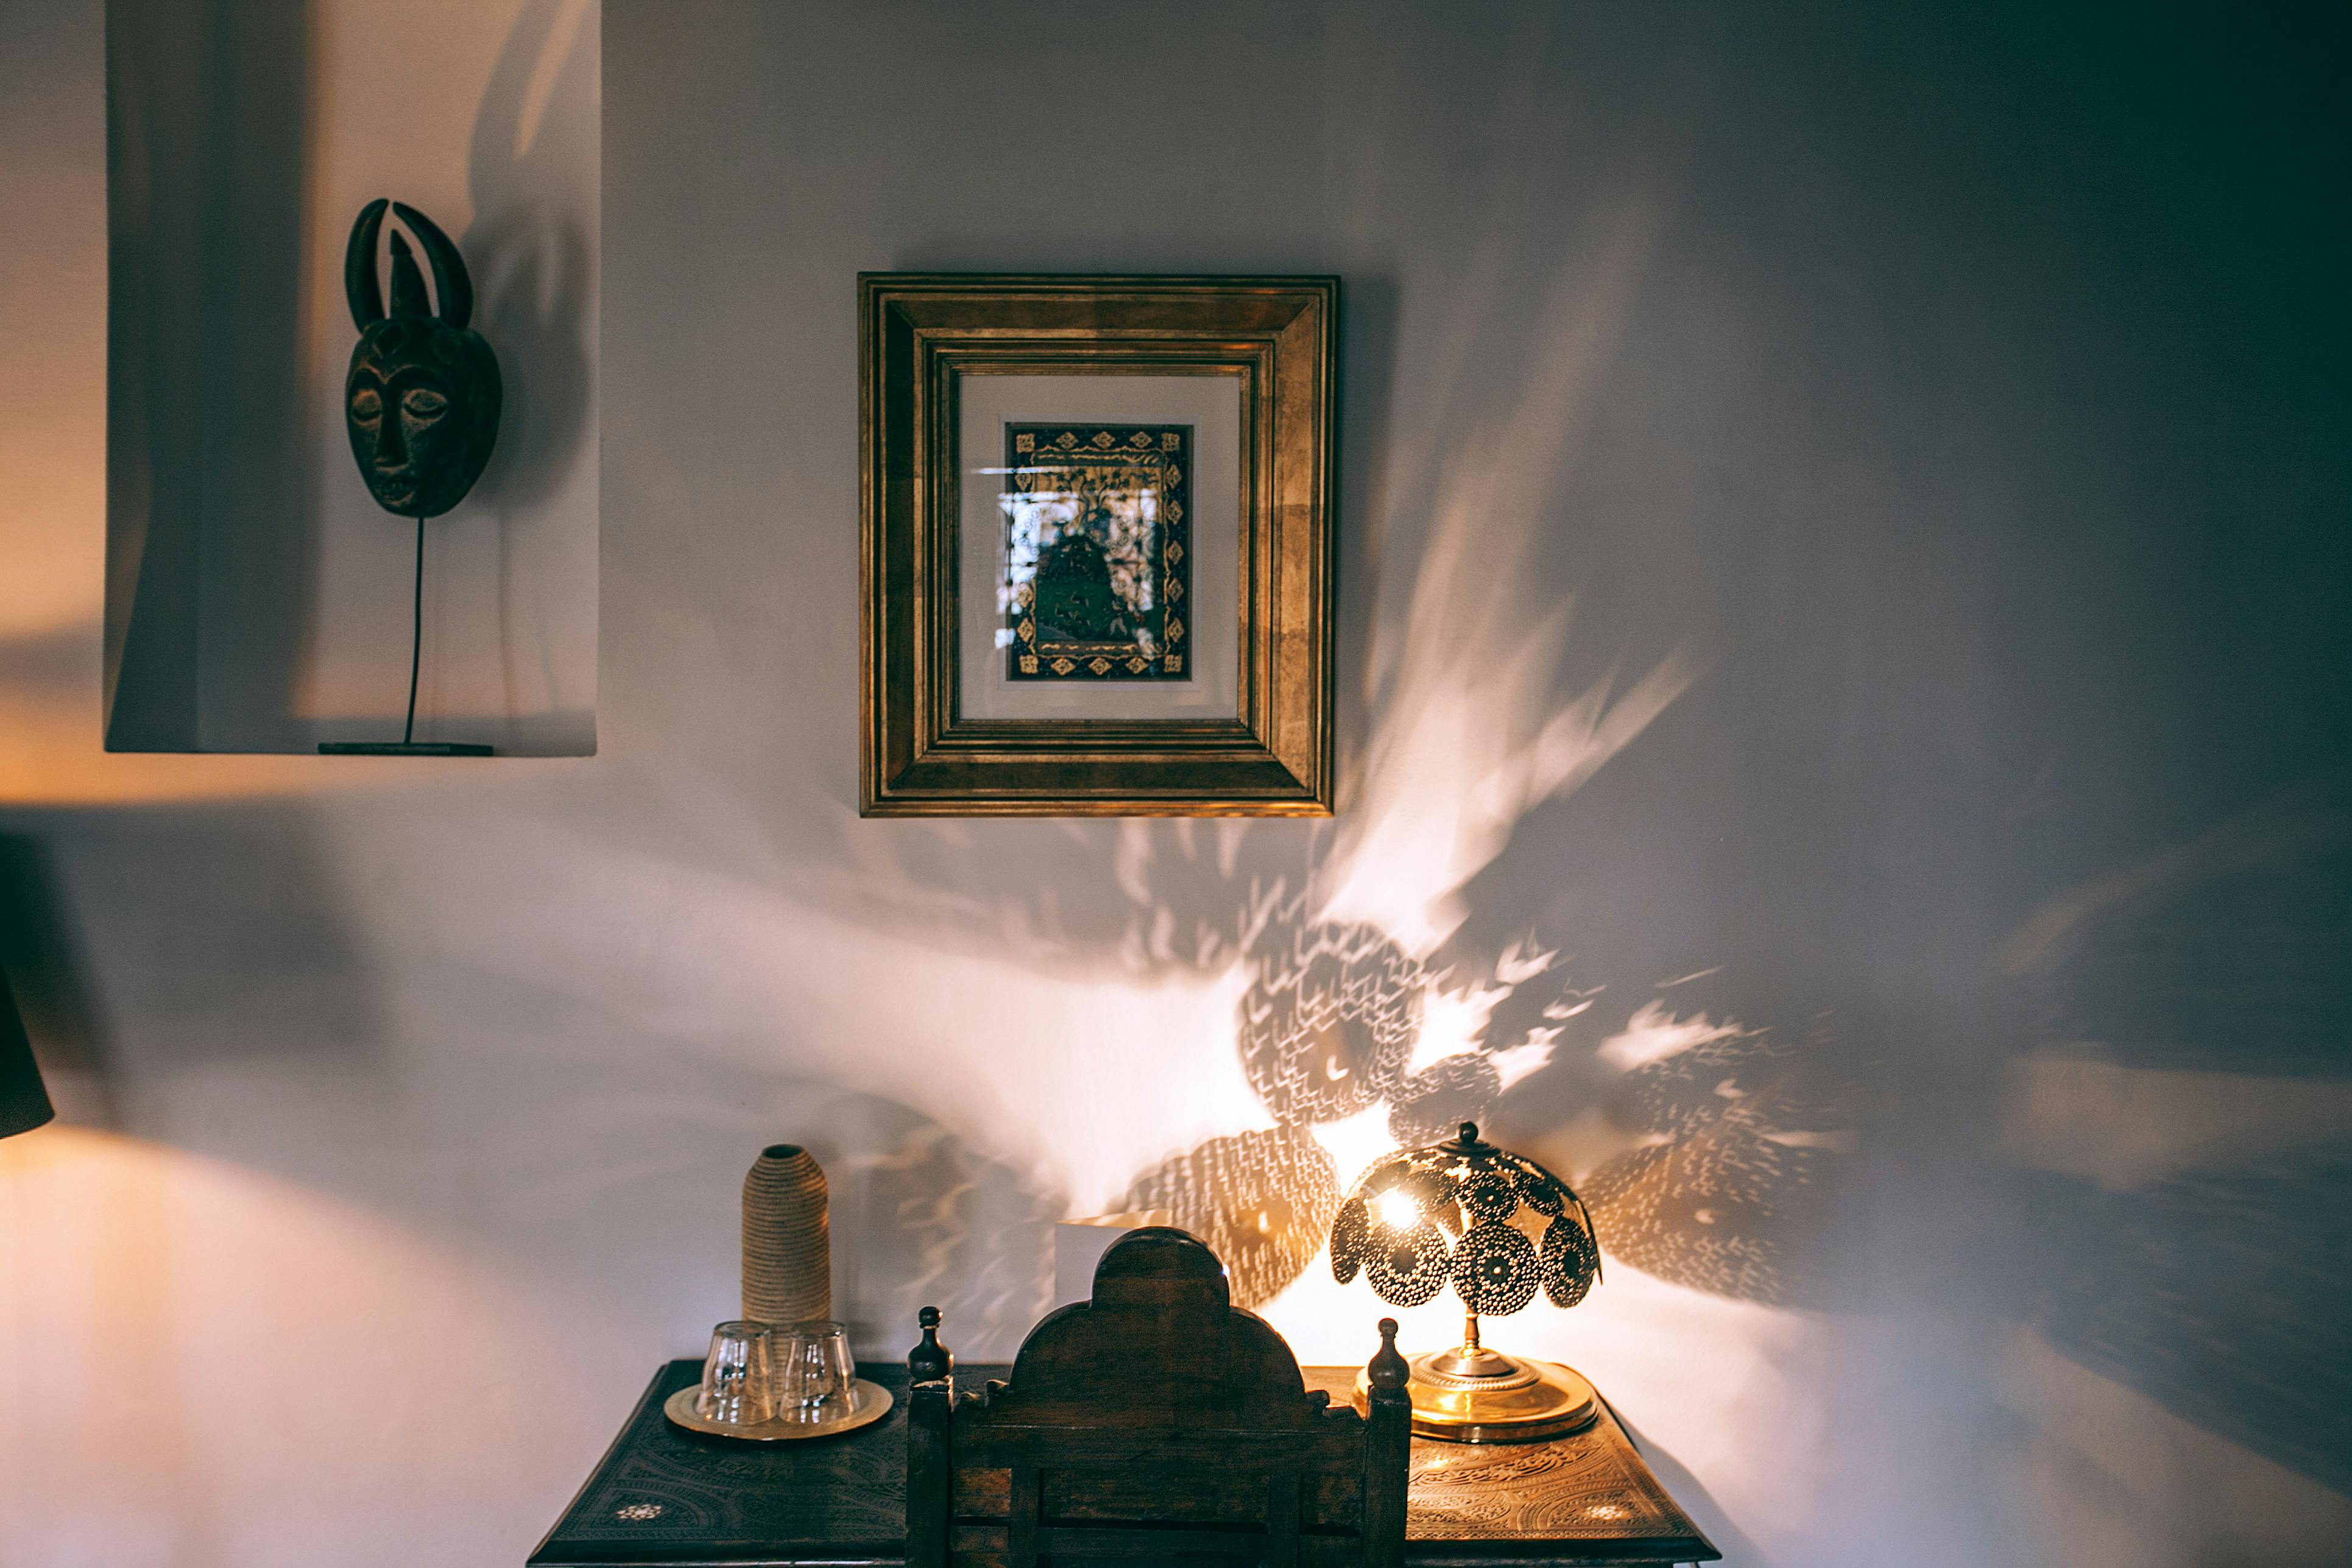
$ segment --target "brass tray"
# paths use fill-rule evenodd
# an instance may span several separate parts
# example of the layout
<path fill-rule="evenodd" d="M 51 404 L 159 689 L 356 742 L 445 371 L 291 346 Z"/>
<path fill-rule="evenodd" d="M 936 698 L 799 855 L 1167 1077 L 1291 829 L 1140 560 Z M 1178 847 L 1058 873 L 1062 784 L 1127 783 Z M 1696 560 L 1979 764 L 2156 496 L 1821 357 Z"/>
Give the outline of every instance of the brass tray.
<path fill-rule="evenodd" d="M 795 1440 L 832 1436 L 859 1428 L 884 1417 L 893 1405 L 893 1394 L 880 1384 L 860 1378 L 854 1384 L 855 1405 L 847 1415 L 827 1421 L 814 1422 L 776 1420 L 749 1425 L 719 1422 L 701 1415 L 695 1408 L 700 1384 L 690 1384 L 672 1394 L 663 1404 L 664 1414 L 671 1423 L 685 1429 L 707 1435 L 751 1441 Z"/>

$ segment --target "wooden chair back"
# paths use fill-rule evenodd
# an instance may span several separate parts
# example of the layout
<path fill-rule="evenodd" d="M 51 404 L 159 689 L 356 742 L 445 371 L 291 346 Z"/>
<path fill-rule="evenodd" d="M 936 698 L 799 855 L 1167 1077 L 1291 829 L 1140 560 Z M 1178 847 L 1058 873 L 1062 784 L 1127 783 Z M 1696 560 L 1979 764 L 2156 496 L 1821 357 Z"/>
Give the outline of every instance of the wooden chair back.
<path fill-rule="evenodd" d="M 1038 1322 L 1022 1344 L 1009 1381 L 958 1394 L 950 1354 L 937 1343 L 938 1311 L 922 1310 L 923 1341 L 909 1357 L 908 1568 L 1034 1568 L 1058 1560 L 1116 1559 L 1291 1568 L 1402 1568 L 1411 1414 L 1393 1321 L 1381 1321 L 1383 1345 L 1370 1365 L 1369 1415 L 1306 1389 L 1297 1361 L 1281 1336 L 1255 1314 L 1232 1307 L 1223 1268 L 1206 1247 L 1181 1230 L 1156 1227 L 1129 1233 L 1104 1254 L 1089 1301 L 1063 1307 Z"/>

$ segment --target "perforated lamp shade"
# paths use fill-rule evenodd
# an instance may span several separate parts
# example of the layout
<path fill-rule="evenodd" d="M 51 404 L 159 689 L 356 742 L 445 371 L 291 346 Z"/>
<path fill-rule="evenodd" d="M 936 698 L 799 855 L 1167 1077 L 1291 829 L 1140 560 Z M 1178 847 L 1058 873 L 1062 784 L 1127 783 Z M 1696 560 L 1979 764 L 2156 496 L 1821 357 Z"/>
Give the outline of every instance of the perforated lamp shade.
<path fill-rule="evenodd" d="M 11 993 L 4 977 L 0 977 L 0 1138 L 38 1128 L 54 1118 L 54 1112 Z"/>
<path fill-rule="evenodd" d="M 1600 1277 L 1600 1252 L 1590 1216 L 1572 1187 L 1538 1163 L 1483 1141 L 1466 1121 L 1454 1140 L 1392 1155 L 1366 1171 L 1340 1208 L 1330 1235 L 1330 1261 L 1336 1280 L 1346 1285 L 1360 1273 L 1381 1300 L 1404 1308 L 1426 1304 L 1450 1285 L 1465 1310 L 1461 1345 L 1411 1357 L 1407 1386 L 1415 1434 L 1471 1443 L 1528 1441 L 1580 1430 L 1598 1418 L 1599 1400 L 1588 1381 L 1570 1368 L 1504 1353 L 1482 1343 L 1477 1318 L 1516 1313 L 1541 1295 L 1559 1308 L 1574 1307 Z"/>

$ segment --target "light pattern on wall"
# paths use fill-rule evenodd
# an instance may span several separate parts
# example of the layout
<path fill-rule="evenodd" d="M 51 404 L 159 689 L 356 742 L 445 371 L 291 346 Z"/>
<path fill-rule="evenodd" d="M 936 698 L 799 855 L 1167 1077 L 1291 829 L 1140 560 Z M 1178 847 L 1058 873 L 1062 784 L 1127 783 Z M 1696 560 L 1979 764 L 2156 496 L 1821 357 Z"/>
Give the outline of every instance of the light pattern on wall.
<path fill-rule="evenodd" d="M 1682 1022 L 1654 1002 L 1639 1012 L 1627 1029 L 1601 1048 L 1630 1067 L 1611 1102 L 1615 1117 L 1643 1142 L 1601 1164 L 1582 1187 L 1607 1254 L 1681 1285 L 1773 1305 L 1804 1304 L 1810 1300 L 1796 1259 L 1818 1230 L 1832 1173 L 1844 1162 L 1848 1110 L 1841 1096 L 1808 1088 L 1804 1055 L 1771 1030 Z"/>
<path fill-rule="evenodd" d="M 1289 1287 L 1321 1250 L 1338 1210 L 1340 1189 L 1365 1158 L 1390 1145 L 1426 1143 L 1487 1112 L 1507 1087 L 1546 1063 L 1561 1018 L 1581 1010 L 1586 999 L 1570 989 L 1518 1031 L 1486 1027 L 1499 1005 L 1550 969 L 1555 954 L 1511 958 L 1482 983 L 1466 986 L 1449 970 L 1433 969 L 1370 923 L 1308 921 L 1304 898 L 1292 898 L 1268 911 L 1245 949 L 1251 981 L 1235 1009 L 1236 1049 L 1242 1071 L 1276 1128 L 1208 1141 L 1136 1178 L 1123 1206 L 1163 1209 L 1227 1258 L 1238 1303 L 1262 1305 Z M 1345 1170 L 1322 1140 L 1377 1119 L 1386 1137 L 1367 1147 L 1340 1144 L 1350 1159 Z M 1452 1025 L 1463 1037 L 1433 1038 Z"/>
<path fill-rule="evenodd" d="M 1314 1260 L 1339 1205 L 1339 1190 L 1331 1156 L 1301 1128 L 1279 1127 L 1211 1140 L 1139 1175 L 1127 1195 L 1128 1209 L 1164 1211 L 1171 1223 L 1201 1237 L 1226 1265 L 1234 1301 L 1244 1306 L 1260 1305 L 1279 1294 Z"/>

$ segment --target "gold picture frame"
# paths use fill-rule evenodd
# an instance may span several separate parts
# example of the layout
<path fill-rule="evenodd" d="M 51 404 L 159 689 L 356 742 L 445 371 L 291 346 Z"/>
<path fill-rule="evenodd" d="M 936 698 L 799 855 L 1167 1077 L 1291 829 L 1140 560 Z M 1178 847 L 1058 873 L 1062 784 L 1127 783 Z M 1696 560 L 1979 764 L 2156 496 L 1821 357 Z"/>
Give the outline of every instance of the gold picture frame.
<path fill-rule="evenodd" d="M 861 815 L 870 816 L 1329 816 L 1333 806 L 1334 451 L 1339 280 L 1332 278 L 1076 277 L 873 273 L 859 277 L 861 503 Z M 1091 509 L 1079 522 L 1070 502 L 1042 523 L 1024 523 L 1013 489 L 1035 472 L 1065 474 Z M 1036 658 L 1042 591 L 1084 635 L 1126 642 L 1066 642 L 1076 657 Z M 1095 465 L 1032 469 L 1027 453 L 1049 449 Z M 1219 410 L 1184 426 L 1167 408 Z M 1087 620 L 1070 583 L 1093 594 Z M 1197 492 L 1192 518 L 1176 502 Z"/>

